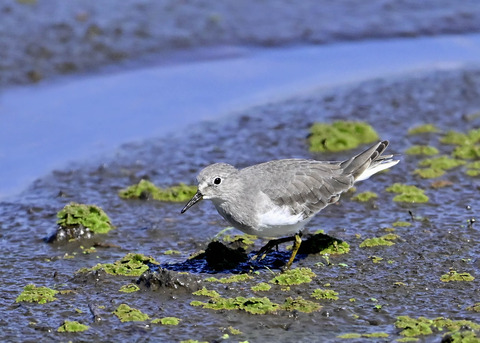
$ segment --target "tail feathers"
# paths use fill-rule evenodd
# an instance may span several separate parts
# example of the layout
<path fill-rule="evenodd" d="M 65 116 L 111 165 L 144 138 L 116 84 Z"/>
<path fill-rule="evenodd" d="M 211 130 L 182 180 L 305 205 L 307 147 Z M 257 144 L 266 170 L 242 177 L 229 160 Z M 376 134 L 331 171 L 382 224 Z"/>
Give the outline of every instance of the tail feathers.
<path fill-rule="evenodd" d="M 356 181 L 360 181 L 368 179 L 372 175 L 381 171 L 382 170 L 387 169 L 397 164 L 400 160 L 392 160 L 393 155 L 387 155 L 383 156 L 381 155 L 388 146 L 389 142 L 387 141 L 381 141 L 358 155 L 351 158 L 341 164 L 344 169 L 344 173 L 353 175 Z"/>

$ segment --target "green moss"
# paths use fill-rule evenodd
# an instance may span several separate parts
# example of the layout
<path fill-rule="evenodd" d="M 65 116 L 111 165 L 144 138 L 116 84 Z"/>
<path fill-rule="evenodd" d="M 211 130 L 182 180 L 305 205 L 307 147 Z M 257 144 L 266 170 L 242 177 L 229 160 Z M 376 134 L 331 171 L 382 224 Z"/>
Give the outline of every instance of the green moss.
<path fill-rule="evenodd" d="M 362 334 L 362 337 L 369 338 L 385 338 L 389 337 L 388 333 L 382 332 L 373 332 L 375 333 Z"/>
<path fill-rule="evenodd" d="M 442 176 L 445 174 L 445 170 L 432 168 L 422 168 L 414 170 L 413 174 L 419 175 L 420 177 L 424 179 L 435 178 Z"/>
<path fill-rule="evenodd" d="M 475 332 L 468 330 L 460 330 L 453 333 L 448 334 L 443 337 L 442 342 L 457 343 L 479 343 L 480 341 L 480 336 Z"/>
<path fill-rule="evenodd" d="M 376 256 L 370 256 L 369 258 L 371 259 L 373 263 L 380 263 L 383 259 L 382 257 Z"/>
<path fill-rule="evenodd" d="M 357 339 L 362 337 L 362 335 L 357 333 L 347 333 L 337 336 L 337 338 L 346 339 Z"/>
<path fill-rule="evenodd" d="M 405 227 L 412 226 L 412 223 L 404 221 L 397 221 L 391 224 L 395 227 Z"/>
<path fill-rule="evenodd" d="M 25 286 L 23 292 L 16 298 L 16 302 L 34 302 L 42 304 L 56 300 L 55 296 L 58 292 L 58 291 L 51 289 L 47 287 L 37 287 L 33 284 L 29 284 Z"/>
<path fill-rule="evenodd" d="M 152 182 L 143 179 L 137 184 L 131 186 L 119 191 L 119 197 L 127 199 L 146 199 L 150 198 L 156 200 L 162 201 L 179 202 L 187 201 L 193 197 L 197 190 L 196 186 L 192 186 L 181 184 L 164 189 L 155 186 Z"/>
<path fill-rule="evenodd" d="M 163 318 L 157 318 L 152 320 L 151 323 L 154 324 L 171 325 L 175 326 L 179 324 L 180 323 L 180 319 L 175 317 L 165 317 Z"/>
<path fill-rule="evenodd" d="M 473 305 L 466 308 L 468 311 L 479 312 L 480 312 L 480 302 L 478 302 L 474 304 Z"/>
<path fill-rule="evenodd" d="M 406 154 L 411 155 L 429 155 L 427 156 L 435 155 L 439 153 L 438 149 L 434 147 L 425 145 L 413 145 L 405 151 Z"/>
<path fill-rule="evenodd" d="M 57 332 L 80 332 L 85 331 L 89 329 L 89 326 L 82 324 L 76 321 L 64 321 L 64 322 L 57 330 Z"/>
<path fill-rule="evenodd" d="M 121 292 L 128 293 L 132 293 L 140 290 L 140 288 L 135 284 L 129 283 L 131 284 L 124 285 L 118 290 Z"/>
<path fill-rule="evenodd" d="M 163 253 L 166 255 L 168 255 L 181 254 L 181 252 L 177 250 L 167 250 Z"/>
<path fill-rule="evenodd" d="M 98 264 L 90 269 L 86 268 L 82 268 L 77 272 L 87 272 L 102 269 L 107 273 L 112 275 L 135 276 L 139 276 L 149 269 L 148 264 L 159 264 L 154 258 L 146 256 L 142 254 L 133 253 L 129 253 L 121 259 L 116 261 L 113 263 Z"/>
<path fill-rule="evenodd" d="M 361 202 L 366 202 L 372 199 L 374 199 L 378 198 L 378 195 L 375 193 L 370 191 L 366 191 L 366 192 L 359 193 L 351 198 L 353 200 Z"/>
<path fill-rule="evenodd" d="M 394 201 L 399 202 L 405 202 L 424 203 L 429 201 L 429 197 L 424 194 L 424 190 L 412 185 L 405 185 L 400 183 L 396 183 L 386 188 L 386 191 L 395 193 L 399 194 L 393 198 Z"/>
<path fill-rule="evenodd" d="M 461 133 L 453 130 L 448 132 L 447 133 L 443 138 L 442 136 L 441 142 L 446 144 L 461 145 L 471 145 L 480 142 L 480 129 L 474 129 L 472 130 L 471 130 L 467 133 Z"/>
<path fill-rule="evenodd" d="M 398 339 L 394 342 L 403 342 L 401 343 L 408 342 L 418 342 L 419 340 L 418 338 L 414 337 L 405 337 Z"/>
<path fill-rule="evenodd" d="M 466 174 L 473 177 L 478 176 L 480 175 L 480 161 L 476 161 L 476 162 L 469 163 L 467 166 Z"/>
<path fill-rule="evenodd" d="M 77 226 L 81 225 L 96 233 L 108 233 L 113 227 L 108 216 L 106 214 L 100 207 L 93 205 L 80 204 L 72 202 L 65 206 L 62 210 L 57 213 L 57 224 L 63 227 Z"/>
<path fill-rule="evenodd" d="M 464 159 L 479 159 L 480 157 L 480 145 L 476 144 L 475 145 L 471 144 L 473 145 L 462 145 L 455 148 L 453 152 L 453 156 L 457 158 Z"/>
<path fill-rule="evenodd" d="M 219 297 L 210 299 L 210 301 L 205 303 L 197 301 L 192 301 L 190 304 L 193 306 L 201 306 L 204 308 L 216 310 L 242 310 L 252 314 L 265 314 L 274 312 L 279 309 L 279 305 L 271 302 L 268 298 L 264 297 L 260 298 L 256 297 L 246 298 L 241 296 L 234 298 L 225 298 Z"/>
<path fill-rule="evenodd" d="M 288 297 L 285 301 L 281 308 L 288 311 L 297 311 L 307 313 L 309 313 L 317 311 L 323 307 L 317 303 L 304 299 L 301 297 L 296 298 Z"/>
<path fill-rule="evenodd" d="M 239 235 L 232 236 L 228 235 L 224 235 L 222 238 L 223 241 L 227 243 L 237 242 L 242 244 L 242 247 L 245 248 L 254 244 L 256 239 L 257 239 L 257 236 L 253 235 L 245 234 L 241 234 Z"/>
<path fill-rule="evenodd" d="M 179 342 L 181 343 L 210 343 L 207 341 L 201 341 L 189 339 L 187 340 L 183 340 Z"/>
<path fill-rule="evenodd" d="M 455 270 L 451 270 L 449 273 L 442 275 L 440 279 L 442 282 L 461 281 L 472 281 L 475 279 L 471 274 L 464 272 L 466 273 L 459 273 Z"/>
<path fill-rule="evenodd" d="M 256 285 L 251 287 L 252 290 L 255 291 L 267 291 L 271 289 L 271 285 L 267 284 L 269 283 L 262 282 Z"/>
<path fill-rule="evenodd" d="M 240 330 L 236 329 L 231 326 L 229 326 L 228 329 L 230 333 L 234 335 L 239 335 L 243 333 Z"/>
<path fill-rule="evenodd" d="M 421 124 L 423 125 L 416 126 L 408 130 L 408 134 L 411 135 L 425 133 L 436 133 L 441 131 L 433 124 Z"/>
<path fill-rule="evenodd" d="M 404 329 L 400 333 L 400 335 L 409 337 L 413 337 L 423 335 L 428 335 L 433 333 L 432 329 L 433 321 L 424 317 L 420 317 L 417 319 L 412 318 L 408 316 L 399 316 L 395 322 L 395 326 L 400 329 Z"/>
<path fill-rule="evenodd" d="M 209 290 L 204 287 L 203 288 L 197 291 L 193 292 L 193 295 L 204 296 L 215 298 L 216 297 L 220 297 L 220 294 L 214 290 Z"/>
<path fill-rule="evenodd" d="M 321 123 L 314 123 L 310 129 L 309 143 L 310 145 L 310 151 L 319 152 L 336 152 L 355 148 L 362 144 L 371 143 L 379 139 L 378 135 L 372 127 L 368 124 L 363 122 L 347 121 L 336 121 L 331 124 Z"/>
<path fill-rule="evenodd" d="M 236 274 L 238 275 L 233 275 L 229 277 L 220 278 L 220 279 L 214 277 L 210 277 L 206 279 L 204 281 L 211 282 L 229 283 L 240 282 L 244 281 L 254 278 L 248 274 Z"/>
<path fill-rule="evenodd" d="M 311 295 L 312 297 L 318 300 L 325 300 L 323 299 L 330 300 L 337 300 L 339 299 L 338 294 L 339 293 L 335 291 L 330 289 L 317 289 L 313 291 Z"/>
<path fill-rule="evenodd" d="M 304 283 L 308 283 L 312 281 L 312 278 L 316 276 L 316 274 L 312 272 L 311 268 L 294 268 L 296 269 L 291 269 L 284 272 L 278 275 L 269 281 L 271 283 L 286 286 L 294 285 L 298 285 Z"/>
<path fill-rule="evenodd" d="M 113 313 L 114 314 L 119 318 L 121 322 L 136 321 L 144 321 L 149 319 L 148 315 L 143 313 L 139 310 L 132 308 L 125 304 L 120 304 L 117 308 Z"/>
<path fill-rule="evenodd" d="M 447 157 L 449 156 L 442 156 L 438 157 L 426 159 L 425 159 L 419 163 L 419 166 L 425 167 L 429 167 L 433 169 L 437 169 L 446 170 L 452 169 L 462 165 L 466 164 L 466 162 L 458 159 Z"/>
<path fill-rule="evenodd" d="M 398 238 L 400 236 L 393 234 L 389 233 L 391 234 L 387 234 L 380 237 L 378 237 L 366 239 L 359 245 L 361 248 L 367 247 L 386 246 L 390 246 L 395 244 L 395 243 L 391 241 L 394 240 Z"/>

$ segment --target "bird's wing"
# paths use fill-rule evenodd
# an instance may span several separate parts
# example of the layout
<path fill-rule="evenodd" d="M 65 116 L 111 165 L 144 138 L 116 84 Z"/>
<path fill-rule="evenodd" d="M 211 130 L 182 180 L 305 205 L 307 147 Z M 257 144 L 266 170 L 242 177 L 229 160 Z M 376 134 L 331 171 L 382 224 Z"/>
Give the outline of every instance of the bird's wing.
<path fill-rule="evenodd" d="M 340 163 L 334 162 L 323 162 L 311 160 L 293 160 L 272 161 L 262 164 L 262 175 L 255 174 L 262 179 L 257 183 L 259 190 L 268 196 L 275 205 L 282 206 L 288 206 L 294 215 L 301 214 L 305 218 L 319 211 L 328 205 L 337 201 L 341 193 L 347 190 L 353 185 L 354 179 L 352 175 L 344 175 Z"/>

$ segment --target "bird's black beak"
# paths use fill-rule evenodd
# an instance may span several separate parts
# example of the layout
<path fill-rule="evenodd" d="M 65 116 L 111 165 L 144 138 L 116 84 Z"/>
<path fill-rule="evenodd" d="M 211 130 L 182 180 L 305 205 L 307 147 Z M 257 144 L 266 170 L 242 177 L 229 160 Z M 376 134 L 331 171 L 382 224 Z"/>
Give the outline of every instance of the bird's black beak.
<path fill-rule="evenodd" d="M 181 211 L 181 213 L 183 213 L 189 209 L 191 207 L 198 202 L 203 199 L 203 195 L 197 189 L 197 191 L 190 201 L 187 203 Z"/>

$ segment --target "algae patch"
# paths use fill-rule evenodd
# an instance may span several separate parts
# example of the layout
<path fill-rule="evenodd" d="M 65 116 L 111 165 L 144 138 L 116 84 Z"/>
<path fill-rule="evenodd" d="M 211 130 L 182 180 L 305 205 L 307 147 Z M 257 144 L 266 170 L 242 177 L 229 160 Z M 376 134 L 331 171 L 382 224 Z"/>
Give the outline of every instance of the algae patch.
<path fill-rule="evenodd" d="M 58 291 L 51 289 L 47 287 L 37 287 L 33 284 L 28 284 L 30 285 L 25 286 L 23 292 L 16 298 L 16 302 L 34 302 L 42 304 L 56 300 L 55 296 L 58 292 Z"/>
<path fill-rule="evenodd" d="M 254 314 L 263 314 L 270 313 L 274 312 L 279 309 L 279 305 L 271 302 L 269 298 L 263 297 L 252 297 L 248 298 L 239 296 L 234 298 L 227 298 L 217 297 L 211 298 L 209 302 L 192 301 L 190 304 L 193 306 L 201 306 L 204 308 L 216 310 L 242 310 L 249 313 Z"/>
<path fill-rule="evenodd" d="M 440 151 L 436 148 L 431 146 L 423 145 L 413 145 L 406 150 L 405 153 L 409 155 L 426 155 L 430 156 L 433 155 L 437 155 Z"/>
<path fill-rule="evenodd" d="M 317 275 L 309 268 L 297 268 L 291 269 L 286 271 L 270 280 L 269 282 L 273 284 L 283 285 L 284 286 L 297 285 L 311 282 L 313 277 Z"/>
<path fill-rule="evenodd" d="M 322 123 L 314 123 L 310 129 L 309 143 L 311 152 L 335 152 L 353 149 L 363 144 L 372 143 L 380 138 L 373 128 L 368 123 L 355 121 L 337 121 L 330 124 Z"/>
<path fill-rule="evenodd" d="M 437 133 L 441 131 L 433 124 L 423 124 L 414 127 L 408 130 L 408 134 L 411 135 L 427 133 Z"/>
<path fill-rule="evenodd" d="M 304 299 L 301 297 L 295 298 L 289 297 L 285 300 L 284 304 L 280 308 L 287 311 L 297 311 L 307 313 L 309 313 L 317 311 L 323 307 L 317 303 Z"/>
<path fill-rule="evenodd" d="M 130 186 L 122 190 L 118 193 L 121 198 L 128 199 L 152 199 L 160 201 L 179 202 L 187 201 L 193 197 L 197 190 L 196 186 L 192 186 L 181 184 L 164 189 L 157 187 L 150 181 L 142 179 L 138 184 Z"/>
<path fill-rule="evenodd" d="M 359 193 L 351 198 L 353 200 L 361 202 L 365 202 L 369 201 L 373 199 L 377 199 L 378 197 L 379 196 L 375 193 L 370 191 L 366 191 L 366 192 Z"/>
<path fill-rule="evenodd" d="M 120 304 L 117 308 L 113 313 L 114 314 L 119 318 L 121 322 L 138 321 L 144 321 L 149 319 L 148 315 L 143 313 L 139 310 L 132 308 L 125 304 Z"/>
<path fill-rule="evenodd" d="M 339 299 L 338 294 L 339 293 L 335 291 L 330 289 L 317 289 L 313 291 L 311 295 L 312 297 L 318 300 L 337 300 Z"/>
<path fill-rule="evenodd" d="M 473 330 L 480 330 L 480 325 L 467 320 L 456 320 L 456 321 L 440 317 L 433 319 L 429 319 L 425 317 L 412 318 L 408 316 L 398 316 L 395 325 L 397 328 L 402 329 L 400 335 L 408 337 L 414 337 L 432 334 L 434 329 L 440 331 L 445 329 L 451 332 L 459 331 L 463 328 L 469 328 Z"/>
<path fill-rule="evenodd" d="M 107 273 L 113 275 L 134 276 L 138 276 L 142 275 L 145 271 L 149 270 L 149 264 L 159 264 L 154 258 L 146 256 L 142 254 L 133 253 L 129 253 L 121 259 L 116 261 L 113 263 L 98 264 L 91 268 L 82 268 L 77 272 L 85 272 L 94 271 L 102 269 Z"/>
<path fill-rule="evenodd" d="M 64 322 L 57 330 L 57 332 L 80 332 L 85 331 L 89 329 L 89 326 L 82 324 L 77 321 L 64 321 Z"/>
<path fill-rule="evenodd" d="M 424 194 L 424 190 L 412 185 L 405 185 L 400 183 L 396 183 L 386 188 L 386 191 L 396 193 L 398 194 L 393 198 L 393 201 L 399 202 L 422 203 L 428 202 L 429 198 Z"/>
<path fill-rule="evenodd" d="M 238 274 L 228 277 L 220 278 L 220 279 L 213 277 L 206 278 L 205 281 L 210 282 L 230 283 L 239 282 L 245 281 L 254 278 L 248 274 Z"/>
<path fill-rule="evenodd" d="M 64 207 L 57 215 L 57 224 L 65 228 L 82 226 L 89 229 L 91 231 L 97 233 L 108 233 L 113 227 L 109 218 L 105 212 L 100 207 L 93 205 L 80 204 L 73 202 L 71 202 Z"/>
<path fill-rule="evenodd" d="M 462 165 L 466 164 L 466 162 L 462 160 L 457 159 L 446 156 L 439 156 L 441 157 L 429 158 L 419 162 L 419 166 L 424 167 L 429 167 L 433 169 L 446 170 L 452 169 Z"/>
<path fill-rule="evenodd" d="M 118 290 L 121 292 L 128 293 L 132 293 L 140 290 L 140 288 L 135 284 L 129 283 L 131 284 L 124 285 Z"/>
<path fill-rule="evenodd" d="M 399 236 L 394 234 L 393 234 L 389 233 L 391 234 L 387 234 L 380 237 L 369 238 L 364 240 L 359 246 L 362 248 L 367 247 L 386 246 L 390 246 L 395 244 L 395 243 L 391 241 L 399 238 Z"/>
<path fill-rule="evenodd" d="M 268 291 L 270 290 L 272 286 L 267 283 L 263 282 L 260 283 L 256 285 L 251 287 L 252 290 L 257 292 L 260 291 Z"/>
<path fill-rule="evenodd" d="M 163 318 L 157 318 L 152 320 L 151 323 L 154 324 L 170 325 L 175 326 L 179 324 L 180 323 L 180 319 L 175 317 L 165 317 Z"/>
<path fill-rule="evenodd" d="M 459 273 L 455 270 L 451 270 L 450 272 L 441 276 L 440 280 L 443 282 L 462 281 L 473 281 L 475 278 L 470 274 L 465 272 L 463 273 Z"/>

